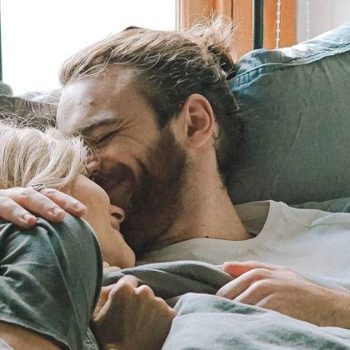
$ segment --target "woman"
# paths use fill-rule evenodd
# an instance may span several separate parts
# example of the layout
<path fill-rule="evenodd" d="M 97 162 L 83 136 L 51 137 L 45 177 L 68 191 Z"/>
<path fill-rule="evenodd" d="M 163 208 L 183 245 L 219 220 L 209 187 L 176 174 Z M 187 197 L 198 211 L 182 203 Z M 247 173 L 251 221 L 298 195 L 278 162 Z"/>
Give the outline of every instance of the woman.
<path fill-rule="evenodd" d="M 156 298 L 151 290 L 145 286 L 138 287 L 136 281 L 129 278 L 121 280 L 117 284 L 104 289 L 98 302 L 101 287 L 102 261 L 114 266 L 131 267 L 135 262 L 135 255 L 125 242 L 119 231 L 119 225 L 124 215 L 121 209 L 111 204 L 105 191 L 85 176 L 87 151 L 79 138 L 65 138 L 56 130 L 41 131 L 30 128 L 19 128 L 1 121 L 0 126 L 0 188 L 25 187 L 41 188 L 47 186 L 63 191 L 81 201 L 87 208 L 87 213 L 80 219 L 68 215 L 62 223 L 52 224 L 40 218 L 35 228 L 24 230 L 8 222 L 0 221 L 0 349 L 81 349 L 95 349 L 94 338 L 88 330 L 89 321 L 96 305 L 94 326 L 101 347 L 107 349 L 156 349 L 161 347 L 175 313 L 163 300 Z M 157 329 L 157 335 L 149 330 Z M 132 336 L 134 331 L 139 337 Z M 105 331 L 108 325 L 110 332 Z"/>

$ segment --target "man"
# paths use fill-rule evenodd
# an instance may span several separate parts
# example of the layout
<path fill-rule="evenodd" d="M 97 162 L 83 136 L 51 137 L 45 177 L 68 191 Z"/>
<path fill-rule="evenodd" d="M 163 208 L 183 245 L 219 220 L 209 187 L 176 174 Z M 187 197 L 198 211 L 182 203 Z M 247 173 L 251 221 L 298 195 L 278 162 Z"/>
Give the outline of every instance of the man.
<path fill-rule="evenodd" d="M 218 291 L 218 295 L 244 303 L 278 311 L 283 314 L 318 325 L 350 328 L 350 295 L 346 287 L 347 276 L 341 266 L 347 259 L 340 260 L 329 250 L 343 247 L 336 242 L 329 248 L 330 241 L 325 239 L 320 243 L 322 255 L 326 251 L 329 266 L 313 263 L 309 257 L 331 224 L 341 226 L 339 241 L 346 242 L 349 219 L 348 215 L 333 217 L 323 212 L 295 210 L 276 202 L 240 206 L 239 213 L 230 200 L 225 185 L 225 177 L 231 170 L 239 139 L 240 124 L 228 80 L 234 69 L 229 53 L 231 28 L 217 21 L 211 28 L 198 28 L 190 32 L 160 32 L 144 29 L 132 28 L 93 45 L 74 56 L 65 63 L 61 72 L 63 91 L 57 114 L 57 127 L 68 135 L 81 134 L 94 152 L 88 165 L 90 174 L 108 193 L 112 202 L 126 210 L 126 220 L 121 232 L 143 262 L 184 259 L 201 260 L 219 264 L 229 260 L 241 261 L 225 264 L 223 269 L 236 278 Z M 60 220 L 65 213 L 56 205 L 79 215 L 84 209 L 70 198 L 47 188 L 38 193 L 30 190 L 13 189 L 0 192 L 0 212 L 2 217 L 23 226 L 35 224 L 35 217 L 22 207 L 39 214 L 50 220 Z M 251 227 L 240 218 L 247 215 L 260 224 Z M 344 279 L 344 283 L 335 283 L 339 279 Z"/>

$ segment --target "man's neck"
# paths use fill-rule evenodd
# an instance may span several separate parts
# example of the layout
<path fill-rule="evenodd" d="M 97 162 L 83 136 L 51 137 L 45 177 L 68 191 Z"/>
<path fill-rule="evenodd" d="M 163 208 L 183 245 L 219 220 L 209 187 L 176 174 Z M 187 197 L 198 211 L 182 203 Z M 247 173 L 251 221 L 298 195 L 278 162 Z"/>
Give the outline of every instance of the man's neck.
<path fill-rule="evenodd" d="M 214 174 L 207 174 L 204 168 L 201 172 L 196 174 L 192 173 L 187 174 L 187 179 L 196 179 L 196 182 L 192 181 L 187 181 L 184 186 L 182 191 L 180 207 L 177 218 L 162 236 L 157 241 L 152 244 L 152 249 L 155 249 L 167 246 L 171 244 L 195 238 L 210 238 L 228 240 L 245 240 L 253 237 L 247 231 L 240 220 L 219 175 L 215 172 Z"/>

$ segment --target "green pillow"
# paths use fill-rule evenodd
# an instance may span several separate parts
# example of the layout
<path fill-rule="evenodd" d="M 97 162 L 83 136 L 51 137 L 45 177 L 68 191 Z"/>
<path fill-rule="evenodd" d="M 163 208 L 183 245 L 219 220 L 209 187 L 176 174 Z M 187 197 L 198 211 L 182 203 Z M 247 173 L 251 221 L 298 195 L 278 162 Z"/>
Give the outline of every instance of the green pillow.
<path fill-rule="evenodd" d="M 243 142 L 238 163 L 229 183 L 229 192 L 235 203 L 269 199 L 279 200 L 292 204 L 314 201 L 322 201 L 335 198 L 350 196 L 350 23 L 312 39 L 289 48 L 274 50 L 255 50 L 245 55 L 238 63 L 238 71 L 232 82 L 232 88 L 240 103 L 244 123 Z"/>
<path fill-rule="evenodd" d="M 297 208 L 308 209 L 316 209 L 331 212 L 341 212 L 350 213 L 350 200 L 349 196 L 344 198 L 339 198 L 321 202 L 308 202 L 296 205 L 293 206 Z"/>

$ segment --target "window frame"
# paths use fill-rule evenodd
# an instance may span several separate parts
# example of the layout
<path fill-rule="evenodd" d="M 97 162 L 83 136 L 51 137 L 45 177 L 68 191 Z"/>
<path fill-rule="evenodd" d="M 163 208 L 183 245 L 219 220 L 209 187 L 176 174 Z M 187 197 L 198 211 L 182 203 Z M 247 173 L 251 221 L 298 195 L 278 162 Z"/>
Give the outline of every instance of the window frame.
<path fill-rule="evenodd" d="M 179 0 L 179 6 L 180 29 L 185 29 L 190 27 L 193 23 L 199 19 L 208 19 L 215 15 L 222 15 L 226 17 L 231 18 L 236 25 L 236 29 L 234 35 L 234 52 L 237 59 L 253 49 L 253 6 L 254 0 Z M 280 42 L 279 47 L 295 45 L 296 41 L 296 22 L 297 0 L 282 0 L 281 5 Z M 278 0 L 266 0 L 262 2 L 264 7 L 263 12 L 264 16 L 263 31 L 263 47 L 269 49 L 275 48 L 276 40 L 276 16 Z M 289 16 L 284 16 L 287 12 Z"/>

